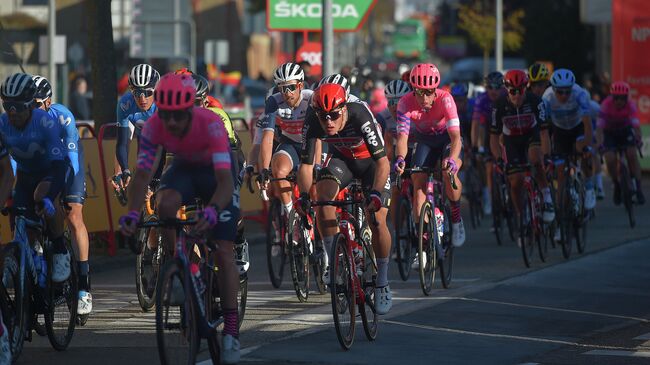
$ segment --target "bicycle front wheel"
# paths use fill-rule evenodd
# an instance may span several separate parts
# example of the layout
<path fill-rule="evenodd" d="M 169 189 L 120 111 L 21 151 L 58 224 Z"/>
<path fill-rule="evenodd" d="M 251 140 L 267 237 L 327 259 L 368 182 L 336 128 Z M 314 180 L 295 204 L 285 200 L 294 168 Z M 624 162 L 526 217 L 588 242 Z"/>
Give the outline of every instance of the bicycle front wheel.
<path fill-rule="evenodd" d="M 136 267 L 135 274 L 136 290 L 138 301 L 143 312 L 147 312 L 151 310 L 155 303 L 156 286 L 158 281 L 158 277 L 163 261 L 163 253 L 162 242 L 159 235 L 154 238 L 158 247 L 150 248 L 148 244 L 149 236 L 154 232 L 153 228 L 143 228 L 138 231 L 138 237 L 137 241 L 140 246 L 139 254 L 136 257 Z M 145 218 L 145 222 L 157 221 L 157 217 L 153 215 Z"/>
<path fill-rule="evenodd" d="M 421 208 L 418 235 L 419 239 L 418 246 L 419 277 L 422 290 L 425 295 L 430 295 L 432 290 L 435 277 L 436 263 L 436 253 L 435 244 L 439 238 L 436 226 L 435 218 L 432 205 L 429 201 L 426 201 Z"/>
<path fill-rule="evenodd" d="M 445 205 L 443 209 L 444 220 L 443 229 L 443 237 L 442 242 L 439 242 L 439 236 L 434 236 L 436 246 L 440 251 L 432 250 L 437 253 L 437 262 L 440 272 L 441 282 L 444 289 L 449 289 L 451 285 L 454 254 L 454 247 L 451 241 L 452 234 L 451 213 L 449 205 Z"/>
<path fill-rule="evenodd" d="M 282 237 L 285 230 L 282 212 L 282 206 L 279 200 L 274 198 L 270 201 L 269 214 L 266 229 L 266 245 L 268 270 L 271 282 L 274 288 L 279 288 L 282 283 L 286 258 L 285 245 L 286 237 Z"/>
<path fill-rule="evenodd" d="M 589 213 L 584 206 L 585 193 L 585 189 L 583 184 L 576 181 L 575 188 L 578 193 L 580 203 L 580 208 L 576 218 L 574 222 L 574 232 L 576 244 L 577 251 L 581 254 L 585 252 L 587 241 L 587 225 L 589 218 Z"/>
<path fill-rule="evenodd" d="M 570 193 L 571 183 L 566 183 L 560 194 L 560 200 L 561 204 L 560 213 L 560 218 L 559 222 L 561 237 L 562 254 L 565 259 L 569 258 L 571 253 L 573 241 L 574 227 L 573 228 L 574 220 L 573 209 L 574 211 L 573 200 Z M 570 180 L 570 177 L 566 178 Z"/>
<path fill-rule="evenodd" d="M 398 268 L 399 274 L 403 281 L 407 281 L 410 275 L 413 263 L 413 241 L 412 222 L 413 218 L 411 213 L 412 209 L 408 200 L 403 197 L 399 200 L 398 210 L 396 210 L 395 239 Z"/>
<path fill-rule="evenodd" d="M 78 293 L 78 278 L 77 265 L 69 239 L 70 235 L 64 235 L 66 242 L 66 246 L 70 253 L 70 265 L 71 271 L 69 277 L 63 282 L 57 283 L 52 280 L 53 268 L 53 254 L 51 244 L 47 244 L 45 252 L 46 258 L 48 265 L 48 276 L 46 292 L 48 297 L 48 309 L 44 315 L 46 331 L 50 342 L 53 348 L 59 351 L 65 350 L 68 346 L 72 338 L 74 332 L 77 319 Z"/>
<path fill-rule="evenodd" d="M 355 328 L 355 311 L 356 301 L 353 275 L 357 275 L 353 270 L 352 259 L 349 253 L 347 243 L 347 238 L 343 234 L 338 233 L 335 239 L 335 245 L 332 256 L 330 259 L 330 285 L 331 301 L 333 316 L 337 337 L 340 344 L 344 350 L 348 350 L 351 346 L 354 340 Z"/>
<path fill-rule="evenodd" d="M 619 175 L 621 180 L 620 184 L 621 188 L 621 194 L 623 201 L 627 214 L 629 223 L 631 228 L 634 228 L 636 224 L 636 220 L 634 214 L 634 206 L 632 196 L 633 195 L 632 188 L 632 183 L 630 177 L 629 171 L 626 166 L 621 162 L 618 163 L 622 165 L 621 166 Z"/>
<path fill-rule="evenodd" d="M 520 222 L 519 235 L 522 254 L 524 263 L 527 268 L 531 268 L 532 259 L 535 246 L 535 230 L 533 226 L 533 211 L 534 207 L 528 190 L 524 188 L 522 193 L 521 204 L 522 204 L 520 216 Z"/>
<path fill-rule="evenodd" d="M 2 281 L 2 287 L 0 293 L 0 302 L 4 324 L 8 330 L 10 346 L 14 361 L 18 358 L 21 353 L 23 348 L 28 319 L 31 319 L 29 307 L 29 297 L 26 293 L 27 279 L 24 275 L 21 279 L 19 267 L 21 255 L 20 245 L 16 242 L 10 242 L 4 248 L 4 261 Z"/>
<path fill-rule="evenodd" d="M 309 232 L 306 232 L 302 224 L 302 217 L 293 209 L 289 217 L 288 231 L 288 253 L 294 290 L 300 302 L 307 302 L 309 294 L 309 259 L 310 255 L 309 240 Z"/>

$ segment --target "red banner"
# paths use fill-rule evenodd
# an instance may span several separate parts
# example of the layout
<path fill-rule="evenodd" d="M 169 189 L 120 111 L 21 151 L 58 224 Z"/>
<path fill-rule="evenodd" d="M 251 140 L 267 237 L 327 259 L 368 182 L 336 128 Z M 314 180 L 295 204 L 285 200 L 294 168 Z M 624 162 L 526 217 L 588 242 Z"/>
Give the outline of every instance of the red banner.
<path fill-rule="evenodd" d="M 310 76 L 321 77 L 322 69 L 322 47 L 321 43 L 313 42 L 305 42 L 298 50 L 296 53 L 296 62 L 307 61 L 311 64 Z"/>
<path fill-rule="evenodd" d="M 650 67 L 648 61 L 650 57 L 650 0 L 612 0 L 612 81 L 623 80 L 631 85 L 631 97 L 637 103 L 641 123 L 650 124 Z"/>

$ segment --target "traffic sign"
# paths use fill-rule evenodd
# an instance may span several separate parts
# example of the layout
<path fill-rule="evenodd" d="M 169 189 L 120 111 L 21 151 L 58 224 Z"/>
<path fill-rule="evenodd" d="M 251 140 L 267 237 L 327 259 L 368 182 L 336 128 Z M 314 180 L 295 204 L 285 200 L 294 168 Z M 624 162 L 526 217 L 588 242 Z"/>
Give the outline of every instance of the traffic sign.
<path fill-rule="evenodd" d="M 285 31 L 320 31 L 322 27 L 322 0 L 267 0 L 267 27 L 270 30 Z M 375 6 L 376 0 L 333 0 L 332 11 L 334 31 L 355 31 L 359 30 L 366 20 L 371 9 Z"/>
<path fill-rule="evenodd" d="M 306 42 L 300 47 L 296 53 L 296 62 L 300 62 L 305 61 L 309 62 L 311 66 L 311 76 L 320 76 L 322 72 L 322 47 L 321 43 L 313 42 Z"/>

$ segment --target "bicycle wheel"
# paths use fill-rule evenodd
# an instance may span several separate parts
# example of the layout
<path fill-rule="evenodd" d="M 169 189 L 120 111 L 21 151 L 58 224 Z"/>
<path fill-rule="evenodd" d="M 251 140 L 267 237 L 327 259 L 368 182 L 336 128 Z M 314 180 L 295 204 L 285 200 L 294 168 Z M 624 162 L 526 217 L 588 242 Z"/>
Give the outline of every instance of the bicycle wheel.
<path fill-rule="evenodd" d="M 307 302 L 309 294 L 309 264 L 310 250 L 309 246 L 310 242 L 309 232 L 302 226 L 302 217 L 293 209 L 289 217 L 288 232 L 288 243 L 287 248 L 289 259 L 292 278 L 294 289 L 300 302 Z"/>
<path fill-rule="evenodd" d="M 498 186 L 498 175 L 495 173 L 493 173 L 493 182 L 491 191 L 492 203 L 492 228 L 494 232 L 496 240 L 498 245 L 501 246 L 503 242 L 501 237 L 502 225 L 503 199 L 501 195 L 501 190 Z"/>
<path fill-rule="evenodd" d="M 21 278 L 19 269 L 21 256 L 20 245 L 16 242 L 10 242 L 4 248 L 4 266 L 3 270 L 1 298 L 3 321 L 8 331 L 11 350 L 14 362 L 20 355 L 23 348 L 27 325 L 27 321 L 31 320 L 29 307 L 30 305 L 29 296 L 26 295 L 28 288 L 28 283 L 25 276 Z"/>
<path fill-rule="evenodd" d="M 204 296 L 206 315 L 208 322 L 217 325 L 221 324 L 223 320 L 219 299 L 220 297 L 217 276 L 217 270 L 209 265 L 205 265 L 202 271 L 202 275 L 206 280 L 206 293 Z M 207 338 L 208 348 L 213 364 L 220 364 L 220 345 L 217 331 L 215 330 L 213 334 Z M 242 318 L 240 316 L 239 320 L 241 325 Z M 240 286 L 241 284 L 241 276 L 240 278 Z"/>
<path fill-rule="evenodd" d="M 451 241 L 452 233 L 451 216 L 450 207 L 446 204 L 443 209 L 444 221 L 443 227 L 444 231 L 441 243 L 436 242 L 436 247 L 438 247 L 440 251 L 432 250 L 437 253 L 437 263 L 439 268 L 442 285 L 446 289 L 450 288 L 452 279 L 452 275 L 454 251 L 454 247 Z"/>
<path fill-rule="evenodd" d="M 324 254 L 322 242 L 323 241 L 317 240 L 316 241 L 314 252 L 311 256 L 312 264 L 312 269 L 315 285 L 317 290 L 320 295 L 325 294 L 327 288 L 323 281 L 322 277 L 324 270 Z"/>
<path fill-rule="evenodd" d="M 136 267 L 135 274 L 136 292 L 141 309 L 145 312 L 149 311 L 153 308 L 155 301 L 156 286 L 158 281 L 158 277 L 164 258 L 163 256 L 164 252 L 160 236 L 156 237 L 157 244 L 157 248 L 149 248 L 147 242 L 152 231 L 152 228 L 139 229 L 137 241 L 141 247 L 139 251 L 141 253 L 136 256 Z M 157 217 L 153 215 L 145 217 L 145 222 L 157 221 Z"/>
<path fill-rule="evenodd" d="M 426 201 L 421 208 L 418 235 L 418 249 L 419 271 L 420 282 L 423 293 L 427 296 L 431 294 L 435 277 L 436 263 L 436 252 L 435 247 L 439 238 L 436 227 L 435 219 L 431 202 Z"/>
<path fill-rule="evenodd" d="M 527 268 L 531 267 L 532 258 L 535 245 L 535 235 L 532 216 L 534 207 L 532 205 L 532 200 L 528 191 L 525 187 L 523 189 L 521 203 L 520 225 L 519 234 L 522 253 L 524 263 Z"/>
<path fill-rule="evenodd" d="M 340 344 L 344 350 L 348 350 L 351 346 L 354 340 L 355 328 L 355 308 L 356 304 L 354 275 L 351 261 L 352 259 L 348 251 L 347 238 L 339 232 L 335 238 L 335 243 L 333 255 L 330 259 L 330 285 L 331 301 L 333 316 L 337 337 Z"/>
<path fill-rule="evenodd" d="M 197 351 L 200 343 L 197 326 L 197 317 L 190 293 L 186 291 L 183 283 L 185 274 L 182 268 L 182 264 L 177 260 L 166 262 L 159 278 L 158 289 L 156 295 L 156 334 L 159 356 L 161 364 L 195 364 Z"/>
<path fill-rule="evenodd" d="M 589 212 L 585 209 L 584 205 L 585 193 L 584 185 L 576 181 L 575 189 L 578 193 L 579 201 L 581 202 L 579 211 L 575 220 L 574 221 L 574 232 L 577 250 L 580 254 L 584 253 L 586 247 L 587 233 L 587 223 L 589 219 Z"/>
<path fill-rule="evenodd" d="M 399 275 L 403 281 L 407 281 L 411 273 L 413 262 L 413 255 L 412 244 L 413 240 L 412 223 L 413 216 L 411 215 L 412 209 L 408 200 L 403 197 L 399 199 L 399 204 L 396 212 L 395 241 Z"/>
<path fill-rule="evenodd" d="M 636 224 L 636 220 L 634 214 L 632 184 L 627 166 L 623 163 L 619 162 L 620 166 L 619 173 L 620 178 L 621 194 L 623 201 L 627 214 L 629 223 L 631 228 L 634 228 Z"/>
<path fill-rule="evenodd" d="M 371 247 L 365 247 L 369 250 L 364 249 L 363 256 L 363 261 L 364 265 L 363 270 L 363 274 L 360 278 L 363 291 L 360 295 L 364 295 L 364 303 L 359 303 L 358 307 L 361 317 L 366 338 L 371 341 L 375 340 L 377 336 L 379 316 L 376 313 L 374 307 L 375 299 L 374 295 L 375 291 L 375 281 L 377 273 L 376 272 L 375 267 L 372 263 L 374 261 L 374 252 Z M 370 243 L 370 240 L 365 241 Z"/>
<path fill-rule="evenodd" d="M 269 214 L 266 229 L 266 240 L 267 262 L 269 276 L 273 287 L 277 289 L 281 286 L 283 278 L 286 255 L 284 242 L 286 238 L 281 234 L 284 230 L 283 224 L 282 206 L 279 200 L 274 198 L 270 201 Z"/>
<path fill-rule="evenodd" d="M 66 242 L 66 246 L 70 255 L 70 266 L 71 270 L 70 275 L 64 282 L 57 283 L 52 280 L 53 268 L 53 254 L 52 247 L 50 242 L 46 242 L 44 252 L 48 265 L 46 294 L 48 305 L 45 314 L 45 325 L 49 341 L 54 349 L 61 351 L 67 348 L 72 338 L 74 332 L 77 319 L 78 291 L 78 267 L 73 253 L 69 236 L 63 235 Z"/>
<path fill-rule="evenodd" d="M 504 196 L 504 215 L 506 222 L 510 239 L 514 242 L 516 241 L 515 235 L 516 233 L 516 216 L 512 200 L 512 198 L 507 191 Z M 504 184 L 503 189 L 508 189 Z"/>
<path fill-rule="evenodd" d="M 246 309 L 248 289 L 248 278 L 247 273 L 242 274 L 244 275 L 240 275 L 239 284 L 239 288 L 237 297 L 238 309 L 238 325 L 240 328 L 244 318 Z"/>
<path fill-rule="evenodd" d="M 481 185 L 477 171 L 474 167 L 470 166 L 466 171 L 466 175 L 467 179 L 466 181 L 467 189 L 467 195 L 466 197 L 469 203 L 471 223 L 473 229 L 480 227 L 481 219 L 482 208 L 481 203 Z"/>
<path fill-rule="evenodd" d="M 570 189 L 572 189 L 571 185 L 569 181 L 570 177 L 568 177 L 564 187 L 560 193 L 560 200 L 561 204 L 559 226 L 560 224 L 562 254 L 565 259 L 569 258 L 571 253 L 574 229 L 573 224 L 573 202 L 571 196 Z"/>

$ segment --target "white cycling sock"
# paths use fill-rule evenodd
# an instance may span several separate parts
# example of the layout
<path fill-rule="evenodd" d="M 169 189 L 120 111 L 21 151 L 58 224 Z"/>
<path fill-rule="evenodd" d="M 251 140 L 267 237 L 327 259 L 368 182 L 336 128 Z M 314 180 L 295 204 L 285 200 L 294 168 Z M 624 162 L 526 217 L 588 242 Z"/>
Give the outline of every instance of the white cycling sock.
<path fill-rule="evenodd" d="M 332 249 L 334 238 L 334 236 L 327 236 L 322 239 L 324 247 L 324 256 L 323 260 L 324 264 L 325 267 L 329 266 L 329 255 Z"/>
<path fill-rule="evenodd" d="M 543 198 L 545 203 L 552 203 L 552 199 L 550 189 L 551 188 L 547 187 L 542 189 Z"/>
<path fill-rule="evenodd" d="M 388 285 L 388 270 L 389 258 L 377 258 L 377 278 L 376 287 L 384 287 L 384 286 Z"/>
<path fill-rule="evenodd" d="M 283 206 L 285 211 L 285 214 L 288 216 L 291 211 L 293 206 L 293 202 L 291 200 L 288 204 L 284 204 Z"/>

